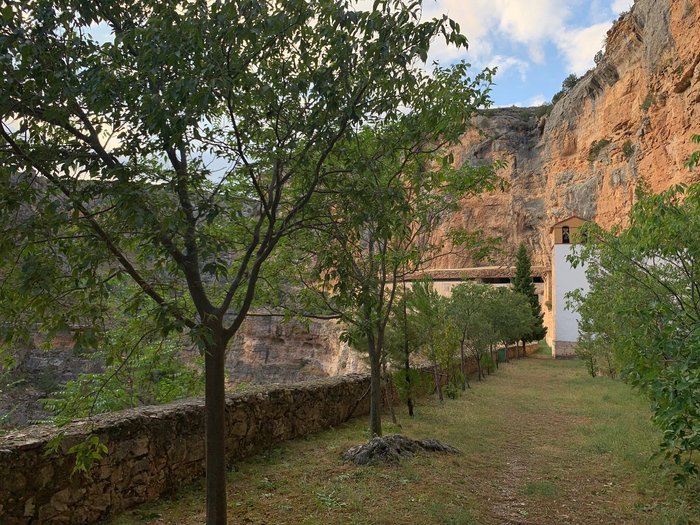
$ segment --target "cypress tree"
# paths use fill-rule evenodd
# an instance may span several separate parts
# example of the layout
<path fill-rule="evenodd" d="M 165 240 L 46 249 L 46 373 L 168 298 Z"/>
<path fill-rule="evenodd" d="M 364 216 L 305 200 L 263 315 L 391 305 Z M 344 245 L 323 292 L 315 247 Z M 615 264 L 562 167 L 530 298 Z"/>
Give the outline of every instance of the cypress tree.
<path fill-rule="evenodd" d="M 531 274 L 531 261 L 524 244 L 521 243 L 517 252 L 516 265 L 516 272 L 512 282 L 514 290 L 521 293 L 527 297 L 532 309 L 533 316 L 536 320 L 530 333 L 522 339 L 523 345 L 523 351 L 526 341 L 539 341 L 545 337 L 547 330 L 544 326 L 543 319 L 544 314 L 541 309 Z"/>

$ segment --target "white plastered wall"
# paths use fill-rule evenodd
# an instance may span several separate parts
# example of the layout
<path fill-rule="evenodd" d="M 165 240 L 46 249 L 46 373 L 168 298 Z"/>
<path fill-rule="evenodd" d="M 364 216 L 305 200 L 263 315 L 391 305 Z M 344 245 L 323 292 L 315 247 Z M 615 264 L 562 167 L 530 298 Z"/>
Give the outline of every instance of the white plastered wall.
<path fill-rule="evenodd" d="M 554 323 L 554 341 L 571 342 L 576 342 L 579 335 L 578 329 L 580 316 L 577 312 L 567 309 L 567 301 L 566 294 L 577 289 L 582 289 L 585 294 L 590 290 L 585 273 L 585 266 L 572 267 L 566 258 L 576 246 L 571 244 L 555 244 L 554 249 L 554 270 L 552 274 L 554 280 L 553 287 L 553 309 L 555 314 Z"/>

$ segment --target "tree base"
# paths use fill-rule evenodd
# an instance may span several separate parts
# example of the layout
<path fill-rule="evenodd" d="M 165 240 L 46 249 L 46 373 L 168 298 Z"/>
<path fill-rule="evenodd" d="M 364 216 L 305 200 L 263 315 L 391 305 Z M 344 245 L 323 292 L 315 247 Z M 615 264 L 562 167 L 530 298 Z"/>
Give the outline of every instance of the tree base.
<path fill-rule="evenodd" d="M 455 454 L 460 454 L 459 450 L 433 439 L 413 440 L 399 434 L 392 434 L 381 437 L 375 437 L 367 443 L 352 447 L 343 455 L 343 459 L 357 465 L 386 464 L 398 464 L 402 457 L 410 457 L 420 452 L 439 452 Z"/>

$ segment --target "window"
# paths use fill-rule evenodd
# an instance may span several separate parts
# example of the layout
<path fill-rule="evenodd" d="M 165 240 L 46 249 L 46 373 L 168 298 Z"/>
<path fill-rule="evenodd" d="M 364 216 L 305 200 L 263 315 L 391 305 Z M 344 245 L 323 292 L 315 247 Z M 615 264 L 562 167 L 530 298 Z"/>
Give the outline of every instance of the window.
<path fill-rule="evenodd" d="M 569 244 L 570 242 L 570 230 L 569 226 L 563 226 L 562 229 L 562 243 L 565 244 Z"/>

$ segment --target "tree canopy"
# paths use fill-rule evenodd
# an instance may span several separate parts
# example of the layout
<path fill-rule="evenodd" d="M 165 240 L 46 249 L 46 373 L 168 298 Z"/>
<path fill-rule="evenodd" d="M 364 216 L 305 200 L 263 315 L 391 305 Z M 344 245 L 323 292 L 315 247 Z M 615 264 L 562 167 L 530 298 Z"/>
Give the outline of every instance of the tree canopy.
<path fill-rule="evenodd" d="M 544 314 L 541 309 L 532 276 L 531 261 L 525 245 L 520 243 L 516 258 L 516 272 L 512 282 L 513 289 L 526 297 L 532 309 L 532 313 L 536 320 L 531 331 L 522 338 L 523 343 L 527 341 L 538 341 L 544 338 L 547 331 L 543 321 Z"/>
<path fill-rule="evenodd" d="M 0 219 L 2 340 L 10 346 L 25 338 L 32 329 L 51 333 L 71 328 L 79 345 L 95 347 L 114 323 L 114 309 L 153 320 L 162 336 L 183 332 L 202 349 L 205 359 L 207 444 L 207 523 L 225 524 L 224 357 L 227 344 L 240 327 L 256 296 L 267 283 L 266 272 L 279 275 L 279 268 L 270 265 L 287 237 L 309 226 L 305 208 L 323 182 L 348 173 L 348 167 L 328 162 L 338 145 L 367 126 L 391 123 L 414 111 L 416 88 L 430 81 L 430 75 L 417 65 L 425 61 L 432 41 L 438 36 L 454 47 L 467 45 L 457 25 L 445 17 L 421 21 L 421 2 L 377 1 L 371 11 L 357 10 L 351 1 L 310 0 L 254 1 L 170 1 L 136 0 L 127 4 L 48 0 L 6 4 L 0 11 L 0 92 Z"/>

